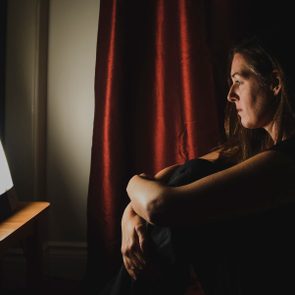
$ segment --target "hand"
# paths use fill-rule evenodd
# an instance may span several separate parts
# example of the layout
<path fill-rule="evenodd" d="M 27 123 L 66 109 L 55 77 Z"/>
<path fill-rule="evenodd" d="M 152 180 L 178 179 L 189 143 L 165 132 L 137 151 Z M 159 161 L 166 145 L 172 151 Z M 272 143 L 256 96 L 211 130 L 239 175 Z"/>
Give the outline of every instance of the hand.
<path fill-rule="evenodd" d="M 132 278 L 136 280 L 139 274 L 144 268 L 146 264 L 147 248 L 147 240 L 146 225 L 146 221 L 136 214 L 132 209 L 130 203 L 126 208 L 123 215 L 121 224 L 122 230 L 122 238 L 121 251 L 123 259 L 124 264 L 127 271 Z"/>

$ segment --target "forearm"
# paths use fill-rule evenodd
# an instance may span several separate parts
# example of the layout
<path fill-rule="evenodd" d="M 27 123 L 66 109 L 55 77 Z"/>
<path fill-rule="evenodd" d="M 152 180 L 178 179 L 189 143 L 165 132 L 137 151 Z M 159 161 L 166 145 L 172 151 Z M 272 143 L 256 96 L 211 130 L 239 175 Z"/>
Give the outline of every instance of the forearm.
<path fill-rule="evenodd" d="M 135 212 L 149 223 L 153 223 L 153 218 L 158 212 L 159 208 L 163 207 L 163 202 L 165 202 L 165 197 L 163 197 L 167 195 L 167 190 L 169 187 L 164 185 L 158 181 L 147 179 L 137 175 L 134 175 L 130 180 L 127 187 L 127 192 L 130 199 L 132 208 Z"/>
<path fill-rule="evenodd" d="M 136 213 L 132 207 L 131 201 L 126 207 L 123 213 L 121 221 L 122 225 L 126 220 L 128 220 L 136 215 Z"/>
<path fill-rule="evenodd" d="M 161 170 L 152 177 L 149 177 L 144 174 L 134 176 L 129 182 L 127 188 L 127 192 L 131 201 L 130 204 L 134 214 L 138 214 L 140 216 L 148 222 L 151 223 L 151 218 L 150 218 L 152 207 L 154 210 L 156 204 L 155 199 L 159 200 L 158 193 L 164 189 L 159 187 L 167 182 L 173 173 L 181 164 L 175 164 L 165 168 Z M 148 187 L 144 186 L 148 183 Z M 154 199 L 150 197 L 154 195 Z"/>
<path fill-rule="evenodd" d="M 141 220 L 142 223 L 144 223 L 147 221 L 138 214 L 137 213 L 134 209 L 132 205 L 132 202 L 130 202 L 126 207 L 123 213 L 121 220 L 121 226 L 123 230 L 124 226 L 130 222 L 130 220 L 134 219 Z"/>

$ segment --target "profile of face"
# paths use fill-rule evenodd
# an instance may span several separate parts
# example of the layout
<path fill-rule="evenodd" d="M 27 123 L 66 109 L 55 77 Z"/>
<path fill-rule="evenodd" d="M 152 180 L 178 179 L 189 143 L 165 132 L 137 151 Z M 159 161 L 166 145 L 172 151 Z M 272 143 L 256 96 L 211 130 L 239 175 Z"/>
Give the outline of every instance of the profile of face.
<path fill-rule="evenodd" d="M 274 86 L 273 84 L 267 85 L 263 84 L 259 77 L 251 67 L 243 55 L 239 53 L 235 53 L 232 60 L 230 74 L 232 83 L 229 90 L 227 98 L 229 102 L 234 103 L 236 108 L 237 113 L 243 127 L 251 129 L 258 128 L 263 128 L 267 130 L 273 125 L 274 116 L 276 108 L 276 103 L 274 103 L 275 97 L 280 93 L 280 87 Z"/>

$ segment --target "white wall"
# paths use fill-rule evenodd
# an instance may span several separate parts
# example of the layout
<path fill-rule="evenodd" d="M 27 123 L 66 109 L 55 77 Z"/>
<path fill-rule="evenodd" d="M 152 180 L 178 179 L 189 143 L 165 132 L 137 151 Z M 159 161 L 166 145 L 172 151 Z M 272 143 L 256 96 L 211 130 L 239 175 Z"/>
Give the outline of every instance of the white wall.
<path fill-rule="evenodd" d="M 47 200 L 51 203 L 49 221 L 49 243 L 56 254 L 60 248 L 65 253 L 67 249 L 80 251 L 86 247 L 86 209 L 90 163 L 94 105 L 94 80 L 99 7 L 99 0 L 50 0 L 46 8 L 46 0 L 8 0 L 8 12 L 6 94 L 5 143 L 15 185 L 20 199 L 33 200 Z M 37 178 L 44 174 L 44 188 L 40 187 L 41 180 Z M 48 20 L 42 16 L 44 8 L 49 14 Z M 48 26 L 48 34 L 44 31 Z"/>
<path fill-rule="evenodd" d="M 42 59 L 39 52 L 42 47 L 41 44 L 46 44 L 47 36 L 40 38 L 41 26 L 43 29 L 44 19 L 46 26 L 47 19 L 41 17 L 40 0 L 28 0 L 24 1 L 12 0 L 8 0 L 7 23 L 6 73 L 5 124 L 5 143 L 6 151 L 15 185 L 18 193 L 21 199 L 44 199 L 46 196 L 40 194 L 45 191 L 45 163 L 44 154 L 41 160 L 39 156 L 44 147 L 38 143 L 45 141 L 46 135 L 44 125 L 45 119 L 39 119 L 42 111 L 44 116 L 44 109 L 46 98 L 45 87 L 42 88 L 41 78 L 46 78 L 46 64 L 40 69 Z M 43 125 L 42 134 L 38 132 Z M 42 180 L 39 179 L 43 176 Z"/>
<path fill-rule="evenodd" d="M 47 195 L 52 204 L 51 211 L 51 234 L 50 239 L 56 241 L 86 241 L 86 205 L 90 164 L 90 156 L 92 135 L 94 104 L 94 85 L 95 63 L 99 5 L 99 0 L 50 0 L 49 26 L 48 77 L 47 131 Z"/>

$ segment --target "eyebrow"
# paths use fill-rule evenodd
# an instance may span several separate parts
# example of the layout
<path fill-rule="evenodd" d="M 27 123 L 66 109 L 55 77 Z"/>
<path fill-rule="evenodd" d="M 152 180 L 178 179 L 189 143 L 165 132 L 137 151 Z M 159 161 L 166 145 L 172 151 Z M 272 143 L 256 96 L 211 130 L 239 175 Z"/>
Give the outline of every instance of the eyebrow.
<path fill-rule="evenodd" d="M 251 72 L 248 70 L 241 70 L 243 71 L 234 72 L 231 76 L 231 78 L 233 78 L 238 75 L 239 76 L 246 78 L 248 78 L 250 76 Z"/>

